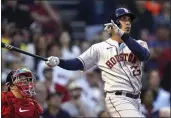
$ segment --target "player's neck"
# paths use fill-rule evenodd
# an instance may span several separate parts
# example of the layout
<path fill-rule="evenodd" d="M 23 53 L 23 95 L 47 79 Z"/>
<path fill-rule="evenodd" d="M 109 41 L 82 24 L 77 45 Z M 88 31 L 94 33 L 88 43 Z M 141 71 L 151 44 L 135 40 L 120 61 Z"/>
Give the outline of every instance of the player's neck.
<path fill-rule="evenodd" d="M 24 97 L 19 91 L 11 90 L 11 91 L 16 98 L 24 98 Z"/>
<path fill-rule="evenodd" d="M 111 39 L 117 41 L 118 43 L 122 43 L 123 42 L 120 37 L 121 36 L 113 35 L 112 35 Z"/>

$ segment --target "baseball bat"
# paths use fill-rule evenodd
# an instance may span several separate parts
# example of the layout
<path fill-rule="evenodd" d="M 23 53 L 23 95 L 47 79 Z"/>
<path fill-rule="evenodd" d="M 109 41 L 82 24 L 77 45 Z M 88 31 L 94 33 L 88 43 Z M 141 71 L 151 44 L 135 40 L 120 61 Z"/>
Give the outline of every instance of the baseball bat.
<path fill-rule="evenodd" d="M 27 55 L 37 58 L 41 60 L 47 61 L 48 59 L 34 54 L 24 51 L 18 48 L 11 45 L 6 44 L 3 42 L 1 42 L 1 47 L 4 48 L 14 51 L 25 54 L 26 55 Z"/>

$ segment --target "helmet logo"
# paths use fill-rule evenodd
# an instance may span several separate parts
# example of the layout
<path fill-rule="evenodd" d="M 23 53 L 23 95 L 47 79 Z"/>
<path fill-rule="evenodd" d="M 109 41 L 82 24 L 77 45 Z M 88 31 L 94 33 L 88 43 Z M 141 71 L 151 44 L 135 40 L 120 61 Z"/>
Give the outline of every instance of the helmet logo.
<path fill-rule="evenodd" d="M 127 13 L 129 13 L 129 11 L 125 8 L 122 9 Z"/>

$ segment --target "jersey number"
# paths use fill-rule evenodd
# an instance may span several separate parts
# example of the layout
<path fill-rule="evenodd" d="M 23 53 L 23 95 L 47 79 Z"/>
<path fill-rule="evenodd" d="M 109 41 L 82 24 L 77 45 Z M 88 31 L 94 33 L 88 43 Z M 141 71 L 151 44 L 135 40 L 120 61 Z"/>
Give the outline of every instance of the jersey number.
<path fill-rule="evenodd" d="M 133 71 L 133 76 L 137 76 L 141 75 L 141 70 L 137 67 L 139 66 L 133 66 L 129 67 L 133 70 L 132 73 Z"/>

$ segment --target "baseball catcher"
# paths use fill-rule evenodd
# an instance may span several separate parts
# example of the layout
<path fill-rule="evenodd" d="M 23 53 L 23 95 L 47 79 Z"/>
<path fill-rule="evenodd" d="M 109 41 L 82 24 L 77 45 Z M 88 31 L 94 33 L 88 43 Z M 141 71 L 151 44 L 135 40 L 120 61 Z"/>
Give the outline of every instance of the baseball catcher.
<path fill-rule="evenodd" d="M 34 85 L 35 78 L 31 71 L 29 69 L 25 68 L 17 68 L 19 69 L 12 70 L 8 75 L 6 79 L 6 84 L 8 88 L 8 91 L 4 92 L 3 91 L 1 95 L 2 97 L 1 103 L 2 103 L 1 109 L 2 111 L 1 113 L 3 118 L 39 118 L 41 113 L 43 112 L 43 111 L 39 104 L 32 98 L 35 94 Z"/>

